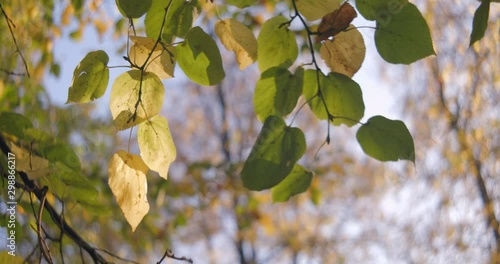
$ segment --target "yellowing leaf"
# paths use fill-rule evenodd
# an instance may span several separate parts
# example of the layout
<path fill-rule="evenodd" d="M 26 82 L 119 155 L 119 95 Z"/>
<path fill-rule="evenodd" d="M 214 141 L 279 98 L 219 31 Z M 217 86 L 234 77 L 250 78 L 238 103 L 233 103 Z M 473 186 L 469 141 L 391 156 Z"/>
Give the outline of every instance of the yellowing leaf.
<path fill-rule="evenodd" d="M 320 48 L 320 54 L 325 62 L 333 72 L 341 73 L 347 76 L 352 77 L 360 68 L 364 60 L 366 48 L 362 36 L 359 31 L 350 25 L 347 31 L 336 35 L 333 40 L 326 40 Z"/>
<path fill-rule="evenodd" d="M 176 159 L 176 149 L 170 133 L 167 119 L 158 115 L 155 116 L 149 121 L 141 123 L 138 128 L 138 140 L 141 156 L 150 169 L 158 172 L 161 177 L 167 179 L 169 166 Z"/>
<path fill-rule="evenodd" d="M 158 43 L 153 52 L 154 45 L 155 47 L 156 40 L 146 37 L 142 37 L 130 36 L 130 38 L 134 44 L 130 49 L 130 60 L 138 66 L 142 66 L 144 64 L 150 53 L 152 53 L 145 68 L 146 71 L 155 73 L 161 80 L 166 79 L 174 77 L 173 72 L 174 72 L 175 62 L 174 60 L 175 56 L 175 49 L 173 46 L 168 48 L 168 52 L 159 44 Z"/>
<path fill-rule="evenodd" d="M 340 4 L 340 0 L 296 0 L 295 2 L 300 13 L 309 20 L 312 21 L 317 20 L 321 18 L 332 11 L 338 8 Z"/>
<path fill-rule="evenodd" d="M 110 99 L 110 108 L 115 126 L 120 130 L 124 130 L 142 122 L 156 115 L 160 112 L 163 102 L 165 89 L 157 75 L 149 72 L 144 72 L 141 79 L 141 70 L 131 70 L 117 77 L 113 84 Z M 142 100 L 139 103 L 139 92 Z"/>
<path fill-rule="evenodd" d="M 147 200 L 147 189 L 146 174 L 148 170 L 148 167 L 138 155 L 130 154 L 123 150 L 118 150 L 113 156 L 109 164 L 108 172 L 109 176 L 108 183 L 127 221 L 134 231 L 143 218 L 149 210 L 149 204 Z"/>
<path fill-rule="evenodd" d="M 36 179 L 49 174 L 53 171 L 49 166 L 49 161 L 46 159 L 38 156 L 32 153 L 30 155 L 30 151 L 18 146 L 12 142 L 8 142 L 9 147 L 16 157 L 16 170 L 25 172 L 29 177 L 31 179 Z"/>
<path fill-rule="evenodd" d="M 215 31 L 217 35 L 220 39 L 225 48 L 230 51 L 234 51 L 240 70 L 242 70 L 256 61 L 257 57 L 257 41 L 251 30 L 241 23 L 234 19 L 229 18 L 224 20 L 218 20 L 215 25 Z"/>

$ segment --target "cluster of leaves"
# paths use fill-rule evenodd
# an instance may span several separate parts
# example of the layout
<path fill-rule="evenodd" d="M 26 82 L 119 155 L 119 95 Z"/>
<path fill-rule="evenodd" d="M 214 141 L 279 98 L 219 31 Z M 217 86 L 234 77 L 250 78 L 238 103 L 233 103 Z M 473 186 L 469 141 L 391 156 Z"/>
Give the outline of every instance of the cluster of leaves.
<path fill-rule="evenodd" d="M 30 120 L 20 114 L 9 112 L 0 112 L 0 129 L 9 141 L 7 142 L 8 146 L 16 156 L 16 170 L 21 171 L 27 174 L 31 180 L 36 180 L 45 186 L 50 186 L 51 193 L 61 200 L 76 202 L 91 209 L 95 212 L 102 212 L 105 208 L 97 202 L 98 192 L 94 185 L 82 172 L 81 164 L 78 157 L 71 146 L 59 142 L 53 137 L 42 130 L 35 128 Z"/>
<path fill-rule="evenodd" d="M 357 133 L 357 139 L 364 152 L 380 161 L 415 160 L 413 139 L 403 122 L 379 116 L 372 117 L 365 123 L 361 123 L 365 108 L 360 87 L 351 77 L 360 69 L 365 55 L 365 47 L 362 35 L 351 23 L 358 13 L 369 20 L 376 21 L 374 38 L 378 52 L 387 62 L 409 64 L 434 53 L 428 26 L 416 6 L 404 0 L 356 0 L 356 9 L 346 2 L 342 3 L 338 0 L 291 0 L 293 14 L 290 19 L 280 15 L 272 17 L 263 23 L 257 38 L 247 26 L 232 18 L 216 21 L 214 31 L 226 49 L 233 51 L 240 68 L 244 69 L 257 61 L 261 75 L 256 84 L 254 99 L 255 112 L 263 127 L 241 171 L 241 176 L 244 186 L 251 190 L 272 189 L 274 201 L 286 201 L 291 196 L 305 191 L 311 184 L 313 173 L 297 163 L 307 149 L 303 131 L 285 122 L 285 118 L 294 111 L 302 96 L 316 117 L 336 126 L 344 124 L 348 126 L 361 125 Z M 193 21 L 201 10 L 199 1 L 173 0 L 169 1 L 155 0 L 144 1 L 130 0 L 116 0 L 117 5 L 122 14 L 131 21 L 144 15 L 146 36 L 130 36 L 131 46 L 125 59 L 131 69 L 114 80 L 109 104 L 115 126 L 121 131 L 138 125 L 139 156 L 120 149 L 112 158 L 109 165 L 109 184 L 127 220 L 134 230 L 148 211 L 146 173 L 150 168 L 166 179 L 169 166 L 176 156 L 176 151 L 166 119 L 158 115 L 162 106 L 165 92 L 162 80 L 173 77 L 176 62 L 189 79 L 201 85 L 214 85 L 220 83 L 225 76 L 221 55 L 215 40 L 200 27 L 193 27 Z M 69 89 L 68 102 L 85 103 L 101 97 L 106 90 L 109 78 L 108 56 L 103 50 L 90 52 L 75 69 L 72 85 Z M 289 26 L 296 19 L 300 20 L 307 35 L 305 40 L 311 53 L 312 62 L 298 65 L 298 39 Z M 247 8 L 257 3 L 253 1 L 226 1 L 240 8 Z M 326 74 L 319 67 L 316 58 L 318 52 L 331 71 Z M 316 31 L 312 31 L 318 19 L 322 19 Z M 289 69 L 296 64 L 293 74 Z M 331 141 L 328 133 L 325 142 Z"/>

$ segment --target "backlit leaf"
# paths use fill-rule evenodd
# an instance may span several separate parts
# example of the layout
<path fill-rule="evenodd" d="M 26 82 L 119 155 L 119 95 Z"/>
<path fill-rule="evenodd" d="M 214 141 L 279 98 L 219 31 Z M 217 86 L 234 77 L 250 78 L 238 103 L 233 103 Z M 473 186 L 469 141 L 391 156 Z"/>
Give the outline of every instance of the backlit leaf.
<path fill-rule="evenodd" d="M 113 84 L 110 99 L 110 108 L 115 126 L 120 130 L 124 130 L 142 122 L 147 119 L 156 115 L 160 112 L 164 99 L 165 88 L 156 74 L 148 72 L 144 72 L 141 85 L 141 70 L 131 70 L 117 77 Z M 141 101 L 138 105 L 139 95 L 141 90 Z M 135 121 L 133 118 L 134 113 L 136 113 Z"/>
<path fill-rule="evenodd" d="M 326 40 L 322 45 L 320 49 L 320 55 L 328 66 L 333 72 L 341 73 L 347 76 L 352 77 L 360 68 L 364 60 L 366 48 L 362 36 L 358 30 L 351 25 L 348 31 L 342 32 L 335 36 L 334 40 Z"/>
<path fill-rule="evenodd" d="M 160 0 L 152 0 L 152 4 L 146 14 L 144 22 L 145 28 L 146 36 L 152 39 L 157 39 L 160 35 L 163 18 L 165 14 L 165 9 L 168 5 L 168 1 Z"/>
<path fill-rule="evenodd" d="M 165 25 L 162 37 L 164 39 L 168 42 L 172 41 L 174 37 L 184 38 L 192 26 L 194 18 L 197 16 L 199 10 L 198 0 L 187 1 L 183 0 L 171 0 L 173 1 L 169 9 L 166 19 L 167 23 Z"/>
<path fill-rule="evenodd" d="M 300 13 L 310 21 L 318 20 L 336 9 L 340 6 L 340 0 L 295 0 L 298 9 Z"/>
<path fill-rule="evenodd" d="M 250 190 L 263 190 L 273 187 L 282 181 L 292 170 L 295 164 L 302 156 L 305 152 L 306 146 L 305 138 L 303 132 L 299 129 L 286 126 L 285 122 L 281 118 L 274 116 L 269 116 L 266 120 L 253 147 L 251 152 L 244 165 L 241 174 L 243 185 Z"/>
<path fill-rule="evenodd" d="M 138 127 L 138 134 L 137 134 L 141 157 L 151 170 L 157 171 L 162 178 L 167 179 L 169 166 L 176 159 L 176 150 L 169 128 L 167 119 L 157 115 L 150 120 L 142 123 Z"/>
<path fill-rule="evenodd" d="M 218 20 L 215 24 L 215 31 L 217 35 L 220 39 L 225 48 L 230 51 L 234 51 L 240 70 L 242 70 L 251 64 L 254 63 L 257 58 L 257 41 L 251 30 L 247 27 L 234 19 L 229 18 L 224 20 Z"/>
<path fill-rule="evenodd" d="M 152 3 L 152 0 L 116 0 L 116 4 L 119 10 L 124 17 L 131 18 L 138 18 L 145 14 L 146 12 L 150 7 Z"/>
<path fill-rule="evenodd" d="M 282 16 L 275 16 L 264 23 L 258 37 L 258 66 L 261 73 L 272 67 L 279 66 L 285 68 L 291 66 L 298 56 L 298 49 L 294 34 L 288 29 L 288 26 L 283 24 L 289 20 Z"/>
<path fill-rule="evenodd" d="M 350 78 L 342 74 L 333 72 L 326 76 L 319 72 L 321 92 L 329 112 L 333 117 L 333 124 L 336 125 L 344 124 L 350 126 L 355 125 L 363 117 L 365 109 L 361 89 L 357 83 Z M 323 101 L 317 96 L 311 100 L 318 92 L 316 70 L 306 70 L 304 78 L 303 94 L 306 100 L 309 100 L 309 105 L 314 114 L 320 119 L 326 119 L 328 118 Z"/>
<path fill-rule="evenodd" d="M 109 60 L 108 56 L 103 50 L 99 50 L 88 53 L 76 68 L 73 75 L 72 85 L 69 89 L 67 103 L 73 102 L 80 103 L 90 102 L 102 96 L 106 90 L 109 78 L 109 69 L 106 67 Z"/>
<path fill-rule="evenodd" d="M 178 62 L 179 65 L 186 75 L 193 81 L 202 85 L 213 85 L 218 83 L 226 76 L 222 64 L 222 59 L 218 48 L 214 40 L 199 27 L 193 27 L 188 33 L 184 42 L 177 46 Z"/>
<path fill-rule="evenodd" d="M 364 152 L 370 156 L 381 161 L 387 161 L 408 160 L 415 162 L 415 155 L 413 139 L 405 124 L 401 121 L 388 119 L 382 116 L 376 116 L 370 118 L 364 125 L 360 127 L 356 135 L 356 137 Z"/>
<path fill-rule="evenodd" d="M 435 54 L 433 47 L 429 28 L 425 20 L 420 12 L 415 5 L 408 2 L 400 12 L 391 16 L 390 22 L 384 24 L 377 21 L 377 28 L 375 32 L 375 43 L 378 51 L 383 59 L 390 63 L 394 63 L 409 64 L 426 57 Z"/>
<path fill-rule="evenodd" d="M 355 0 L 356 8 L 364 18 L 371 21 L 375 20 L 379 23 L 384 24 L 389 23 L 393 15 L 399 14 L 403 8 L 408 2 L 408 0 Z"/>
<path fill-rule="evenodd" d="M 311 184 L 313 176 L 312 172 L 307 170 L 300 165 L 296 164 L 290 174 L 282 181 L 279 184 L 272 188 L 272 198 L 273 202 L 285 202 L 291 197 L 295 195 L 306 191 Z"/>
<path fill-rule="evenodd" d="M 168 51 L 166 50 L 159 44 L 155 46 L 156 40 L 146 37 L 142 37 L 130 36 L 130 38 L 133 42 L 135 44 L 131 46 L 129 54 L 130 54 L 130 59 L 135 65 L 142 66 L 148 57 L 150 53 L 152 53 L 145 68 L 146 71 L 155 73 L 160 79 L 167 79 L 173 77 L 173 75 L 175 64 L 175 46 L 168 47 Z M 153 52 L 154 46 L 155 48 Z"/>
<path fill-rule="evenodd" d="M 357 12 L 354 9 L 349 3 L 346 2 L 339 7 L 339 8 L 332 12 L 324 16 L 317 30 L 319 34 L 317 38 L 317 42 L 321 41 L 326 40 L 331 37 L 336 35 L 347 28 L 355 17 L 357 16 Z"/>
<path fill-rule="evenodd" d="M 130 154 L 123 150 L 120 150 L 114 154 L 109 164 L 108 172 L 109 176 L 108 183 L 127 221 L 134 231 L 143 218 L 149 210 L 149 204 L 147 200 L 147 186 L 146 175 L 148 168 L 144 162 L 138 155 Z"/>
<path fill-rule="evenodd" d="M 256 114 L 260 121 L 264 121 L 269 115 L 275 115 L 281 117 L 288 115 L 295 107 L 302 92 L 303 78 L 304 69 L 299 67 L 293 76 L 287 69 L 279 67 L 274 67 L 265 71 L 257 82 L 253 100 Z"/>

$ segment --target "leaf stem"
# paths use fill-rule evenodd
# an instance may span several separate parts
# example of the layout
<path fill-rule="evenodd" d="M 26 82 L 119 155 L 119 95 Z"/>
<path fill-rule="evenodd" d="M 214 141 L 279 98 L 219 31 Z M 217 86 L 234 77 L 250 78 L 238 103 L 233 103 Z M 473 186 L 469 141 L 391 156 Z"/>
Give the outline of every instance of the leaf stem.
<path fill-rule="evenodd" d="M 333 120 L 333 116 L 328 109 L 328 107 L 321 91 L 320 77 L 320 73 L 323 74 L 317 63 L 315 55 L 314 48 L 311 36 L 315 34 L 309 29 L 309 28 L 303 17 L 299 14 L 295 0 L 292 0 L 292 2 L 295 13 L 289 23 L 296 17 L 298 17 L 303 25 L 307 33 L 307 37 L 310 50 L 312 58 L 312 64 L 314 65 L 316 72 L 316 78 L 317 82 L 318 90 L 316 94 L 321 100 L 325 108 L 326 114 L 327 112 L 328 122 Z M 326 141 L 328 145 L 330 141 L 330 126 L 328 125 Z"/>
<path fill-rule="evenodd" d="M 166 20 L 167 14 L 173 0 L 170 0 L 167 6 L 165 7 L 165 11 L 160 29 L 158 37 L 151 51 L 141 67 L 139 68 L 142 70 L 144 70 L 146 66 L 154 51 L 158 45 L 161 41 L 162 34 L 164 26 L 166 22 Z"/>

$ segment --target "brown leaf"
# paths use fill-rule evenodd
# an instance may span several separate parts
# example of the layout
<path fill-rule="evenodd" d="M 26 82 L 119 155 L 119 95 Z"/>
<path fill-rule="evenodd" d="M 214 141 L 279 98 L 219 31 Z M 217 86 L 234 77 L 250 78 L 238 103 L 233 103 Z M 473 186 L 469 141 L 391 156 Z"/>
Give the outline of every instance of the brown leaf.
<path fill-rule="evenodd" d="M 323 41 L 328 39 L 328 38 L 336 35 L 347 28 L 354 18 L 357 17 L 357 13 L 351 5 L 346 2 L 342 5 L 336 10 L 324 16 L 318 28 L 318 32 L 319 34 L 317 38 L 317 42 Z"/>

